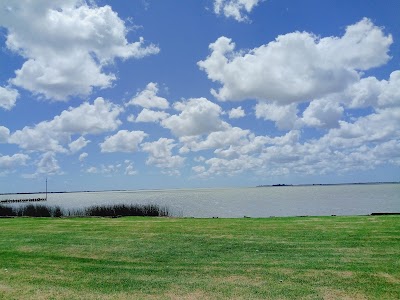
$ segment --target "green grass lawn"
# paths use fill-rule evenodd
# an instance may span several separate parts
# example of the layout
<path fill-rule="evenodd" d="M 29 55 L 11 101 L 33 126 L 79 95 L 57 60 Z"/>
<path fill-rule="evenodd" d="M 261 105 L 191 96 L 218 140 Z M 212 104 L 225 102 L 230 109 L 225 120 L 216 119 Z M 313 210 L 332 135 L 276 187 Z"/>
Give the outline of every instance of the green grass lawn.
<path fill-rule="evenodd" d="M 400 216 L 395 216 L 357 217 L 319 217 L 252 219 L 190 219 L 129 217 L 116 219 L 104 218 L 28 218 L 0 219 L 0 299 L 400 299 Z"/>

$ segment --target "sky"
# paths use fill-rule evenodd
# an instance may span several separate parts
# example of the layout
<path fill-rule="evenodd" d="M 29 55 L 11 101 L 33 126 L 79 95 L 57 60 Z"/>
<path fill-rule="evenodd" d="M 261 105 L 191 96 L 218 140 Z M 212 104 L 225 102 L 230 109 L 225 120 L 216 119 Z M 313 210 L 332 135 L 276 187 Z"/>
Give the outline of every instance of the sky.
<path fill-rule="evenodd" d="M 400 181 L 400 1 L 396 0 L 162 0 L 87 0 L 0 0 L 0 193 L 42 191 L 47 177 L 50 191 L 129 189 L 153 189 L 252 186 L 267 184 L 295 184 Z"/>

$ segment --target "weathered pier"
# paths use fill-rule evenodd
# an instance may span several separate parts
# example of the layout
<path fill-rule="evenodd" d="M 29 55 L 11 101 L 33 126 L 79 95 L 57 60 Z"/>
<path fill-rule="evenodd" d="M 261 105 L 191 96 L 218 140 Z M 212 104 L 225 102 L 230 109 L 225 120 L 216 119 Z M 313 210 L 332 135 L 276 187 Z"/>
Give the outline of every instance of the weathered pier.
<path fill-rule="evenodd" d="M 28 198 L 26 199 L 8 199 L 0 200 L 0 202 L 1 204 L 14 203 L 34 202 L 48 201 L 47 200 L 47 198 Z"/>
<path fill-rule="evenodd" d="M 47 177 L 46 179 L 46 183 L 45 198 L 34 198 L 16 199 L 4 199 L 0 200 L 0 204 L 21 203 L 32 202 L 38 202 L 47 201 L 47 196 L 48 192 L 47 187 Z"/>

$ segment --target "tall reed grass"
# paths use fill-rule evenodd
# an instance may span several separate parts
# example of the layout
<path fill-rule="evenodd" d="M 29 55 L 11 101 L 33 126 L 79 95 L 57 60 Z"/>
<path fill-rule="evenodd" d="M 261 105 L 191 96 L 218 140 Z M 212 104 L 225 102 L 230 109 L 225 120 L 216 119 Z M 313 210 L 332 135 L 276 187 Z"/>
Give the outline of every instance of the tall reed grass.
<path fill-rule="evenodd" d="M 64 215 L 60 207 L 56 206 L 57 207 L 51 207 L 43 205 L 36 205 L 31 204 L 17 207 L 12 207 L 4 205 L 0 205 L 0 216 L 5 216 L 24 217 L 22 216 L 31 217 L 60 217 Z"/>
<path fill-rule="evenodd" d="M 151 205 L 125 205 L 123 204 L 121 205 L 94 206 L 85 209 L 84 214 L 86 216 L 101 216 L 105 217 L 130 216 L 167 216 L 170 214 L 166 208 L 160 208 L 159 206 L 150 204 Z"/>
<path fill-rule="evenodd" d="M 139 216 L 166 217 L 170 215 L 169 210 L 152 204 L 146 205 L 134 205 L 136 204 L 128 205 L 123 204 L 115 205 L 106 205 L 104 206 L 98 205 L 79 210 L 71 210 L 63 211 L 59 206 L 53 207 L 42 205 L 30 205 L 16 207 L 12 207 L 4 205 L 0 205 L 0 217 L 24 217 L 22 216 L 31 217 L 61 217 L 65 216 L 76 217 L 94 216 L 105 217 Z"/>

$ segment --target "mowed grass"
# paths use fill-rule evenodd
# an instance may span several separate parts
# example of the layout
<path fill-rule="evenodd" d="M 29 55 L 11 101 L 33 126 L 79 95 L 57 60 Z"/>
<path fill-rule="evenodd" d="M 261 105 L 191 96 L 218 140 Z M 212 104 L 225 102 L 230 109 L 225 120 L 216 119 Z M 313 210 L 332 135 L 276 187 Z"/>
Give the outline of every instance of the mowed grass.
<path fill-rule="evenodd" d="M 0 219 L 0 299 L 400 299 L 400 216 L 361 216 L 357 217 L 319 217 L 252 219 L 198 219 L 130 217 L 113 219 L 108 218 L 30 218 Z"/>

